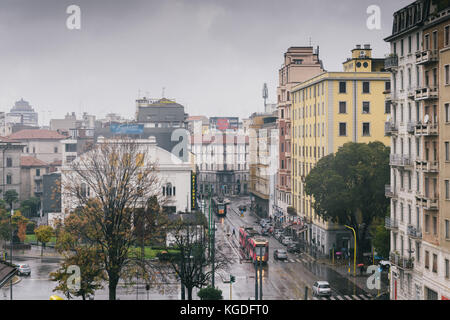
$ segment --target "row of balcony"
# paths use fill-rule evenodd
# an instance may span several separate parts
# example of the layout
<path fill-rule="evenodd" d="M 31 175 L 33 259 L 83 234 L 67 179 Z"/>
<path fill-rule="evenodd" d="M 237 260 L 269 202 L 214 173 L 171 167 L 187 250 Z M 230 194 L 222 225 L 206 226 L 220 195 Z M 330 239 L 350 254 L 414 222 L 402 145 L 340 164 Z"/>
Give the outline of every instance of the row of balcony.
<path fill-rule="evenodd" d="M 438 99 L 439 95 L 438 87 L 436 86 L 424 86 L 426 87 L 419 88 L 415 90 L 415 95 L 414 99 L 417 101 L 419 101 L 431 99 Z"/>
<path fill-rule="evenodd" d="M 437 62 L 438 60 L 438 50 L 424 50 L 416 53 L 416 64 L 419 65 L 424 65 L 430 63 Z M 393 55 L 391 56 L 386 58 L 385 61 L 385 69 L 389 71 L 395 71 L 398 67 L 398 61 L 399 59 L 397 55 Z"/>
<path fill-rule="evenodd" d="M 416 194 L 416 200 L 417 204 L 424 208 L 426 210 L 434 211 L 439 209 L 439 197 L 437 194 L 433 195 L 428 195 L 418 192 Z"/>
<path fill-rule="evenodd" d="M 438 123 L 434 123 L 430 122 L 426 123 L 408 122 L 406 125 L 406 131 L 409 133 L 414 134 L 418 136 L 437 136 L 439 132 L 438 129 Z M 399 125 L 395 122 L 389 121 L 385 123 L 385 136 L 389 136 L 393 134 L 397 134 L 399 130 Z"/>
<path fill-rule="evenodd" d="M 412 225 L 408 225 L 407 228 L 407 235 L 415 239 L 422 239 L 422 232 L 420 228 Z M 386 217 L 385 220 L 385 227 L 386 229 L 395 230 L 399 228 L 397 220 Z"/>
<path fill-rule="evenodd" d="M 395 252 L 391 252 L 390 255 L 390 262 L 395 265 L 402 269 L 413 269 L 414 265 L 413 259 L 404 257 L 399 254 Z"/>
<path fill-rule="evenodd" d="M 390 164 L 391 166 L 408 167 L 413 166 L 413 161 L 412 163 L 411 158 L 409 155 L 395 154 L 391 154 L 390 157 Z"/>

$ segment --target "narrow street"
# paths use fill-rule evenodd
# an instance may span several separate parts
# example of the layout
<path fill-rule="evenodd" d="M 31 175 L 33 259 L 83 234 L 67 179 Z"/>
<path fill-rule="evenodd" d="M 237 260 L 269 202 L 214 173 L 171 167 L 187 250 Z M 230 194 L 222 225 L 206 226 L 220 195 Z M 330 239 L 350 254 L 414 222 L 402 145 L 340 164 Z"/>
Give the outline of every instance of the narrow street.
<path fill-rule="evenodd" d="M 303 255 L 288 253 L 288 259 L 284 261 L 273 260 L 273 249 L 286 249 L 282 244 L 272 237 L 268 235 L 269 245 L 269 261 L 263 270 L 263 299 L 274 300 L 304 300 L 305 286 L 308 286 L 308 299 L 355 300 L 367 300 L 372 299 L 371 295 L 362 290 L 352 282 L 328 266 L 312 261 Z M 232 198 L 226 218 L 216 222 L 219 228 L 215 236 L 219 239 L 224 239 L 229 246 L 228 252 L 237 262 L 231 268 L 231 273 L 236 277 L 236 281 L 233 285 L 233 299 L 255 299 L 255 270 L 253 264 L 242 259 L 238 241 L 238 231 L 241 226 L 250 226 L 259 231 L 258 219 L 247 210 L 242 218 L 237 207 L 250 204 L 248 198 Z M 325 280 L 330 283 L 333 295 L 329 298 L 316 298 L 311 296 L 311 288 L 315 281 Z M 216 281 L 217 286 L 224 291 L 224 298 L 230 298 L 225 292 L 229 292 L 229 284 L 221 284 Z M 231 235 L 226 236 L 228 227 Z M 235 237 L 231 234 L 234 227 Z M 223 275 L 227 280 L 229 275 Z"/>

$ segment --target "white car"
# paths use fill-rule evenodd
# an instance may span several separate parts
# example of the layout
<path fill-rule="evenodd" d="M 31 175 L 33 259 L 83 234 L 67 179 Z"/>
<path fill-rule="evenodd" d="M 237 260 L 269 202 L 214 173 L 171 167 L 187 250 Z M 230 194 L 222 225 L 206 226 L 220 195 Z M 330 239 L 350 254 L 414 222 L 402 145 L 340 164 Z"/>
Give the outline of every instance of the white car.
<path fill-rule="evenodd" d="M 283 245 L 287 245 L 292 242 L 292 237 L 288 236 L 284 236 L 286 237 L 283 237 L 281 242 L 282 242 Z"/>
<path fill-rule="evenodd" d="M 31 268 L 26 264 L 18 264 L 17 267 L 18 271 L 18 275 L 25 275 L 29 276 L 31 273 Z"/>
<path fill-rule="evenodd" d="M 331 296 L 331 288 L 328 282 L 326 281 L 318 281 L 316 282 L 315 282 L 312 288 L 312 292 L 314 296 Z"/>

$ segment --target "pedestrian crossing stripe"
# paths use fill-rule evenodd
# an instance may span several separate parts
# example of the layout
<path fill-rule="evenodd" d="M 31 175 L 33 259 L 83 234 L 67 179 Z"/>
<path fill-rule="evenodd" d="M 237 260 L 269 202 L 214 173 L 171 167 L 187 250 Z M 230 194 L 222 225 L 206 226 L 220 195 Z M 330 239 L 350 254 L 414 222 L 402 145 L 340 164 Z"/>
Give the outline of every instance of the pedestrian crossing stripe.
<path fill-rule="evenodd" d="M 351 295 L 351 298 L 349 295 L 345 295 L 341 296 L 341 295 L 336 296 L 324 297 L 319 297 L 313 296 L 312 299 L 315 300 L 331 300 L 335 301 L 338 300 L 342 301 L 353 300 L 370 300 L 365 295 L 361 294 L 357 295 Z"/>
<path fill-rule="evenodd" d="M 296 262 L 301 263 L 301 260 L 297 259 L 295 259 Z"/>

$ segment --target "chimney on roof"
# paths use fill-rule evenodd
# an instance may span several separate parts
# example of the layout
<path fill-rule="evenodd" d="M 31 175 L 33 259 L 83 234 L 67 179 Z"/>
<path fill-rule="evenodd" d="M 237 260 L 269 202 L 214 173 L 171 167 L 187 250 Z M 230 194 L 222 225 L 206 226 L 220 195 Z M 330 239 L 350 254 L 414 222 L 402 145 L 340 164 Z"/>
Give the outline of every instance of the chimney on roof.
<path fill-rule="evenodd" d="M 356 49 L 361 49 L 361 45 L 359 44 L 357 44 L 356 47 Z"/>
<path fill-rule="evenodd" d="M 364 49 L 370 49 L 370 44 L 365 44 L 364 47 Z"/>

